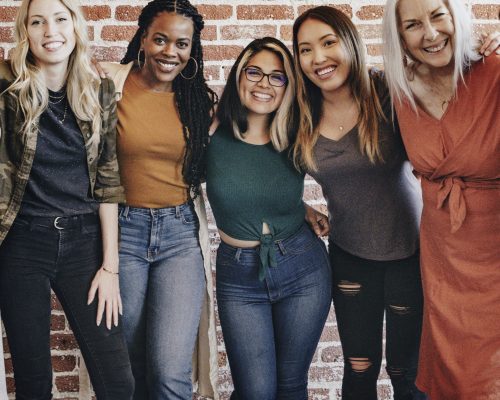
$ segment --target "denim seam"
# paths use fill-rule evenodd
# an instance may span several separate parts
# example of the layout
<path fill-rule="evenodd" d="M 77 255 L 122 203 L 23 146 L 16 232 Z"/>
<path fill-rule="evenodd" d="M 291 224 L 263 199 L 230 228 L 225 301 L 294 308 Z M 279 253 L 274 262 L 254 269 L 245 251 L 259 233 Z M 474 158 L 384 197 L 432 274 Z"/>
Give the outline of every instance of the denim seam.
<path fill-rule="evenodd" d="M 82 339 L 89 350 L 89 353 L 91 353 L 93 359 L 97 370 L 99 374 L 99 378 L 101 381 L 101 385 L 105 392 L 107 398 L 109 397 L 107 391 L 107 387 L 104 383 L 103 374 L 100 366 L 98 362 L 96 362 L 97 358 L 94 349 L 89 344 L 86 338 L 86 335 L 84 335 L 77 318 L 74 317 L 74 313 L 68 301 L 66 303 L 66 299 L 62 290 L 61 289 L 60 294 L 62 298 L 67 305 L 67 307 L 74 321 L 76 326 L 80 332 Z M 97 298 L 93 300 L 98 301 Z M 83 353 L 82 358 L 83 360 Z M 103 323 L 103 321 L 100 322 Z"/>

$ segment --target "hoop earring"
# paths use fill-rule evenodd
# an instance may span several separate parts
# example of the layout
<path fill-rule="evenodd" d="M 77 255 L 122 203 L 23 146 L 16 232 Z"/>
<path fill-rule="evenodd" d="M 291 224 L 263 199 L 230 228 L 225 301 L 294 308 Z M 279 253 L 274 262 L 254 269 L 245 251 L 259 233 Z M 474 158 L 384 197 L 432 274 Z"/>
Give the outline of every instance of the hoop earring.
<path fill-rule="evenodd" d="M 404 54 L 403 57 L 403 66 L 406 68 L 408 65 L 408 58 L 406 54 Z"/>
<path fill-rule="evenodd" d="M 141 51 L 144 52 L 143 49 L 140 49 L 137 55 L 137 64 L 139 69 L 142 69 L 141 61 L 140 60 L 140 55 Z"/>
<path fill-rule="evenodd" d="M 194 74 L 190 77 L 188 77 L 184 76 L 182 70 L 180 73 L 181 77 L 185 79 L 186 80 L 191 80 L 195 78 L 198 72 L 198 64 L 195 58 L 194 57 L 190 57 L 190 61 L 192 59 L 194 62 L 196 67 L 195 70 Z"/>

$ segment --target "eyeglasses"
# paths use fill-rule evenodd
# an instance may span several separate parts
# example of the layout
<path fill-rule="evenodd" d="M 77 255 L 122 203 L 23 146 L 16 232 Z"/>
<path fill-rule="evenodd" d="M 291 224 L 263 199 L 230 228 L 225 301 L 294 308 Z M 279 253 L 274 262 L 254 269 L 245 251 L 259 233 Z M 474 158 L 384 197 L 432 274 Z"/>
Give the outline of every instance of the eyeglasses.
<path fill-rule="evenodd" d="M 254 67 L 247 67 L 243 69 L 245 73 L 246 78 L 250 81 L 255 82 L 260 82 L 264 77 L 268 77 L 268 81 L 270 85 L 277 87 L 282 87 L 287 84 L 287 78 L 285 74 L 277 72 L 273 72 L 268 74 L 263 73 L 263 71 L 258 68 Z"/>

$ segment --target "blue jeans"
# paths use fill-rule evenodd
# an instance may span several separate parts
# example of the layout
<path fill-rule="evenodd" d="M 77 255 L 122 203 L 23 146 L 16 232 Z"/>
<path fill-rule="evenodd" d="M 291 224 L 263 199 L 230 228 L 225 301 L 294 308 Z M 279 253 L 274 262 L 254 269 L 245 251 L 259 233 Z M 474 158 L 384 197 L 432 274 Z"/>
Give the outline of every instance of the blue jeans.
<path fill-rule="evenodd" d="M 304 225 L 297 233 L 286 239 L 275 243 L 277 254 L 277 266 L 268 268 L 264 281 L 259 280 L 260 261 L 258 248 L 245 249 L 233 247 L 221 242 L 217 254 L 217 296 L 219 315 L 235 390 L 232 399 L 245 400 L 307 400 L 308 370 L 328 314 L 331 302 L 331 272 L 325 245 Z"/>
<path fill-rule="evenodd" d="M 102 262 L 102 245 L 99 218 L 95 213 L 57 219 L 57 229 L 54 225 L 54 218 L 18 216 L 0 247 L 0 306 L 12 357 L 16 390 L 16 400 L 48 400 L 52 398 L 52 377 L 50 341 L 51 289 L 53 289 L 65 312 L 86 363 L 97 400 L 122 400 L 133 399 L 133 378 L 125 341 L 122 334 L 122 323 L 108 331 L 104 322 L 96 326 L 97 300 L 87 306 L 87 296 L 92 281 Z"/>
<path fill-rule="evenodd" d="M 198 219 L 191 204 L 187 203 L 179 206 L 159 209 L 135 208 L 126 206 L 120 208 L 119 219 L 121 232 L 120 253 L 120 279 L 124 316 L 124 330 L 136 384 L 134 399 L 139 400 L 186 400 L 192 398 L 192 385 L 191 381 L 192 359 L 206 286 L 203 259 L 198 239 Z"/>

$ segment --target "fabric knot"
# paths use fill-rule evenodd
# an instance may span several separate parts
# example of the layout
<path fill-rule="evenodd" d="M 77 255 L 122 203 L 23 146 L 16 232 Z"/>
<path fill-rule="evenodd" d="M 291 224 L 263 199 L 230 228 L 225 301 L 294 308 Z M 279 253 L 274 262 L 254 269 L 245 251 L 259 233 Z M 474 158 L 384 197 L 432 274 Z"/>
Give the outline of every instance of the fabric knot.
<path fill-rule="evenodd" d="M 451 228 L 451 232 L 454 233 L 461 227 L 466 216 L 466 205 L 465 198 L 463 194 L 463 189 L 465 189 L 466 185 L 462 178 L 456 177 L 449 177 L 442 180 L 437 195 L 437 209 L 442 208 L 447 199 L 448 201 L 450 218 Z"/>
<path fill-rule="evenodd" d="M 262 282 L 264 280 L 266 273 L 269 267 L 277 267 L 276 254 L 276 250 L 274 244 L 274 234 L 263 234 L 260 238 L 260 256 L 261 266 L 259 270 L 259 278 Z"/>

